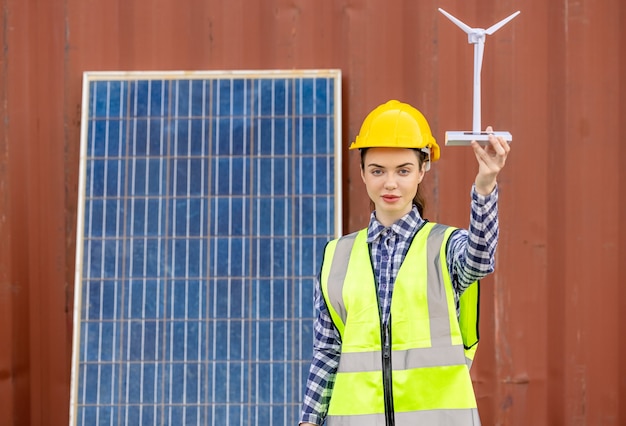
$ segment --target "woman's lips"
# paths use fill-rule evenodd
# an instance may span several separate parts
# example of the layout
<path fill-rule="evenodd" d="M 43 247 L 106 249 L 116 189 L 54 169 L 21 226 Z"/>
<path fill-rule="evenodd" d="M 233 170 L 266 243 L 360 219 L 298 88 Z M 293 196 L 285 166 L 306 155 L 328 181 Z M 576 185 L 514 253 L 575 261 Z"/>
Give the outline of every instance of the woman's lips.
<path fill-rule="evenodd" d="M 382 198 L 387 202 L 393 202 L 397 201 L 400 197 L 392 195 L 384 195 Z"/>

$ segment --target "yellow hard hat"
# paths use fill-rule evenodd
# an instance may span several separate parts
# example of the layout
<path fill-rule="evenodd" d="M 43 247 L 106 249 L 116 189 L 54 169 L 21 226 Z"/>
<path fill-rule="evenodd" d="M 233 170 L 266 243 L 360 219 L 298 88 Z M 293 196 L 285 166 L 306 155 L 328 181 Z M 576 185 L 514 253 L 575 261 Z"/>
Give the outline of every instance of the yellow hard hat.
<path fill-rule="evenodd" d="M 390 100 L 371 111 L 365 119 L 355 140 L 351 145 L 349 149 L 356 149 L 378 147 L 407 148 L 419 149 L 429 153 L 431 162 L 437 161 L 440 156 L 440 150 L 425 118 L 417 109 L 408 104 L 395 100 Z"/>

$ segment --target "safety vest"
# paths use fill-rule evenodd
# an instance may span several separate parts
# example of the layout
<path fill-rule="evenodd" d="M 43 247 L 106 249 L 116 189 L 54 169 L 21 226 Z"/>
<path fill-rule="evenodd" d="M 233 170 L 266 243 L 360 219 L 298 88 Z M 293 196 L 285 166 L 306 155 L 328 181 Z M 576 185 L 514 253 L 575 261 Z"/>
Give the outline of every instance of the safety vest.
<path fill-rule="evenodd" d="M 457 319 L 455 297 L 446 262 L 446 244 L 454 228 L 427 222 L 416 234 L 396 277 L 388 327 L 382 327 L 376 284 L 368 246 L 366 229 L 329 242 L 326 247 L 320 278 L 322 292 L 331 317 L 341 337 L 341 355 L 327 416 L 327 426 L 432 425 L 480 425 L 475 397 L 469 371 L 478 341 L 478 283 L 471 284 L 460 299 L 460 315 Z"/>

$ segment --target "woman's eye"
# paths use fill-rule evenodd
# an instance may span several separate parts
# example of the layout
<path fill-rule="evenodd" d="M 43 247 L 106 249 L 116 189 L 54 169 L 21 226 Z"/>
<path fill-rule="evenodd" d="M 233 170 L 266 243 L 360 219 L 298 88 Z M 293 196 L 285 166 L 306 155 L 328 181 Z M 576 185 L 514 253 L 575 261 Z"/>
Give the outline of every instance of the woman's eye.
<path fill-rule="evenodd" d="M 371 171 L 372 175 L 377 176 L 381 175 L 382 173 L 382 171 L 378 169 L 374 169 Z"/>
<path fill-rule="evenodd" d="M 406 169 L 401 169 L 400 171 L 399 169 L 399 174 L 403 176 L 405 176 L 411 173 L 410 172 L 410 171 Z"/>

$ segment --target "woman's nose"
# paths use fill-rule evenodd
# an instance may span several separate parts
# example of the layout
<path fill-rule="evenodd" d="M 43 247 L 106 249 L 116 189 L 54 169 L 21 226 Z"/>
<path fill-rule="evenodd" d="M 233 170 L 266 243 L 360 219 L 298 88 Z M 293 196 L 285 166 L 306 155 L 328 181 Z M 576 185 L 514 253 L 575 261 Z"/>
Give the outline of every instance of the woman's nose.
<path fill-rule="evenodd" d="M 385 184 L 385 188 L 388 189 L 395 189 L 397 186 L 395 179 L 391 177 L 390 177 L 386 179 Z"/>

